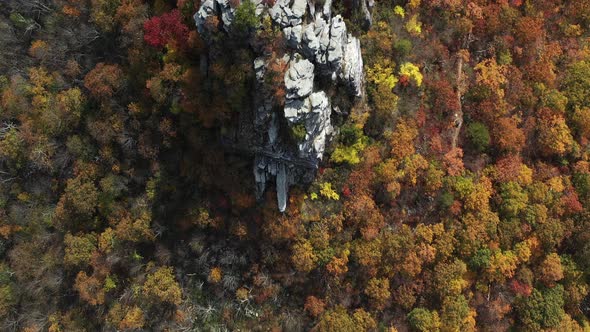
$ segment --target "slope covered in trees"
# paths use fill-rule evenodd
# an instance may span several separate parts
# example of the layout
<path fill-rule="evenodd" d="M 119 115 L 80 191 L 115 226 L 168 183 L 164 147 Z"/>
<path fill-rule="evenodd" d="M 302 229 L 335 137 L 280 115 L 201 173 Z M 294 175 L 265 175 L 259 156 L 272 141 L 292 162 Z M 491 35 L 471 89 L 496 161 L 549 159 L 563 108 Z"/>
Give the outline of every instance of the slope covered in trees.
<path fill-rule="evenodd" d="M 277 211 L 273 189 L 260 201 L 255 201 L 251 158 L 224 148 L 221 138 L 251 106 L 255 91 L 254 54 L 263 51 L 275 60 L 268 83 L 278 101 L 284 97 L 284 35 L 272 22 L 259 20 L 251 3 L 227 2 L 236 12 L 238 34 L 228 35 L 214 16 L 207 22 L 210 44 L 197 31 L 192 17 L 202 4 L 197 0 L 7 0 L 0 2 L 0 331 L 196 330 L 363 331 L 588 331 L 590 326 L 590 4 L 585 1 L 547 0 L 382 0 L 371 7 L 372 25 L 368 27 L 360 1 L 332 1 L 332 8 L 344 16 L 349 32 L 360 38 L 365 66 L 366 99 L 333 116 L 338 129 L 312 184 L 292 187 L 286 213 Z"/>

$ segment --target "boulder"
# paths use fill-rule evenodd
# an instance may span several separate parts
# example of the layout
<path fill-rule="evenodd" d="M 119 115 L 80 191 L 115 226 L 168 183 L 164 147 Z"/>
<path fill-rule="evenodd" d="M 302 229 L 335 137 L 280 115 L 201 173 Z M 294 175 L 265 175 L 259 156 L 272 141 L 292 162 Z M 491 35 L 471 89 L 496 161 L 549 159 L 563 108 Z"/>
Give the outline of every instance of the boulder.
<path fill-rule="evenodd" d="M 286 99 L 292 99 L 303 98 L 312 93 L 314 82 L 314 65 L 309 60 L 301 58 L 297 53 L 289 63 L 289 67 L 285 74 L 284 80 L 286 91 Z"/>
<path fill-rule="evenodd" d="M 342 67 L 348 39 L 347 29 L 343 18 L 339 15 L 327 21 L 319 15 L 317 15 L 315 21 L 305 27 L 301 40 L 301 50 L 304 55 L 316 63 L 325 75 L 331 76 L 335 73 L 339 73 Z"/>
<path fill-rule="evenodd" d="M 293 3 L 291 8 L 293 13 L 294 17 L 298 19 L 302 19 L 306 12 L 307 4 L 307 0 L 293 0 Z M 297 25 L 299 24 L 295 24 L 293 25 Z"/>
<path fill-rule="evenodd" d="M 277 0 L 273 6 L 269 11 L 269 13 L 273 21 L 283 28 L 291 26 L 296 26 L 302 24 L 307 4 L 306 0 Z"/>
<path fill-rule="evenodd" d="M 322 159 L 328 137 L 333 133 L 330 116 L 331 110 L 329 99 L 324 91 L 316 91 L 305 98 L 291 99 L 287 99 L 284 109 L 284 115 L 291 126 L 303 124 L 306 131 L 305 136 L 298 144 L 298 157 L 309 160 L 316 163 Z"/>
<path fill-rule="evenodd" d="M 264 1 L 262 0 L 249 0 L 252 1 L 255 5 L 255 12 L 257 16 L 261 16 L 264 11 L 266 7 Z"/>
<path fill-rule="evenodd" d="M 288 99 L 285 101 L 284 114 L 285 118 L 291 123 L 298 123 L 301 116 L 303 114 L 310 112 L 311 110 L 310 100 L 307 98 L 303 99 Z"/>

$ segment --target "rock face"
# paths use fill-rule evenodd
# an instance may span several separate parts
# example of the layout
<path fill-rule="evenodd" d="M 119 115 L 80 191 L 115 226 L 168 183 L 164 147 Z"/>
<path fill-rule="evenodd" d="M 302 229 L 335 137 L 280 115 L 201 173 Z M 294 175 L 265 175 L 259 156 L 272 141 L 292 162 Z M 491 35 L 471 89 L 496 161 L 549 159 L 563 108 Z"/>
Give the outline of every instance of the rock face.
<path fill-rule="evenodd" d="M 373 8 L 374 4 L 374 0 L 354 0 L 353 2 L 353 6 L 360 9 L 361 14 L 363 15 L 364 21 L 364 26 L 365 28 L 369 28 L 372 24 L 372 20 L 371 9 Z"/>
<path fill-rule="evenodd" d="M 287 91 L 286 96 L 287 100 L 292 99 L 308 97 L 312 93 L 314 82 L 314 66 L 311 62 L 296 55 L 289 63 L 289 67 L 285 74 L 284 80 Z"/>
<path fill-rule="evenodd" d="M 327 0 L 318 9 L 312 0 L 277 0 L 270 9 L 263 0 L 242 0 L 253 1 L 256 6 L 256 13 L 263 21 L 267 16 L 282 30 L 289 49 L 283 60 L 288 66 L 284 76 L 285 98 L 282 113 L 273 109 L 273 97 L 264 84 L 270 59 L 263 53 L 253 62 L 257 83 L 253 104 L 253 128 L 257 138 L 247 143 L 254 154 L 254 171 L 257 197 L 261 197 L 269 181 L 275 181 L 279 211 L 286 209 L 289 186 L 295 183 L 311 181 L 334 131 L 331 121 L 332 103 L 326 90 L 340 83 L 348 88 L 346 93 L 353 98 L 362 97 L 364 77 L 360 41 L 348 33 L 345 22 L 340 15 L 332 17 L 331 0 Z M 206 36 L 206 21 L 213 16 L 221 19 L 223 29 L 230 34 L 235 11 L 228 0 L 204 0 L 194 18 L 199 32 Z M 287 130 L 298 131 L 297 141 L 295 145 L 280 135 Z M 364 12 L 368 13 L 366 0 L 358 0 Z"/>
<path fill-rule="evenodd" d="M 306 12 L 307 2 L 306 0 L 279 0 L 275 2 L 274 6 L 270 8 L 269 13 L 272 19 L 283 28 L 291 26 L 296 26 L 302 24 L 303 18 Z"/>

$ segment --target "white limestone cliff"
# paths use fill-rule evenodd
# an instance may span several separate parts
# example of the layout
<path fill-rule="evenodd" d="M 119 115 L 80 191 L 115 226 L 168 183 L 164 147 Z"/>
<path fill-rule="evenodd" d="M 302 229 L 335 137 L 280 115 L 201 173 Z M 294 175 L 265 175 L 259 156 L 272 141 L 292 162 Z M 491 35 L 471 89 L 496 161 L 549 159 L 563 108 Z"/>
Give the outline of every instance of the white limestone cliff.
<path fill-rule="evenodd" d="M 269 180 L 275 180 L 278 204 L 280 211 L 285 211 L 289 187 L 302 177 L 309 178 L 311 173 L 318 165 L 334 130 L 331 122 L 332 104 L 327 93 L 317 86 L 316 82 L 319 77 L 326 77 L 335 84 L 342 83 L 349 88 L 349 94 L 354 97 L 362 97 L 364 77 L 360 41 L 349 33 L 343 18 L 339 15 L 332 17 L 331 0 L 326 0 L 321 8 L 316 9 L 313 0 L 277 0 L 270 9 L 262 0 L 243 0 L 255 2 L 256 13 L 263 21 L 265 16 L 270 17 L 274 23 L 282 29 L 289 52 L 285 60 L 289 63 L 284 78 L 286 91 L 283 112 L 278 114 L 272 110 L 272 97 L 269 92 L 264 90 L 264 81 L 268 64 L 267 58 L 263 53 L 254 62 L 258 92 L 254 98 L 254 128 L 262 136 L 259 146 L 251 147 L 255 154 L 254 169 L 258 197 L 262 195 Z M 223 30 L 231 34 L 231 25 L 236 10 L 230 6 L 229 0 L 205 0 L 194 17 L 199 33 L 206 35 L 206 22 L 209 17 L 214 16 L 221 18 Z M 305 135 L 298 140 L 296 147 L 292 147 L 279 136 L 281 121 L 280 117 L 285 118 L 288 127 L 299 126 L 305 128 Z"/>

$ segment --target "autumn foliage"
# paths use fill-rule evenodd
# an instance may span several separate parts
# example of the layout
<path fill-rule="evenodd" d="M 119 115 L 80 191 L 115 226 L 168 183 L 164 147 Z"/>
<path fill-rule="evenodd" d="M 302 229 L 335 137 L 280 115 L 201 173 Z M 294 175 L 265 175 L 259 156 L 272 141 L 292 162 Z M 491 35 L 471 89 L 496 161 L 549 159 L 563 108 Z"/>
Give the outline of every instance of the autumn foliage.
<path fill-rule="evenodd" d="M 169 45 L 178 48 L 185 48 L 189 34 L 189 28 L 182 22 L 182 18 L 179 10 L 174 10 L 168 13 L 165 13 L 160 16 L 154 17 L 144 22 L 144 40 L 148 45 L 159 48 Z"/>
<path fill-rule="evenodd" d="M 306 4 L 300 27 L 289 13 L 289 24 L 277 20 L 275 1 L 216 1 L 200 35 L 192 17 L 205 1 L 80 0 L 0 0 L 0 331 L 359 331 L 489 332 L 516 331 L 587 331 L 590 321 L 590 1 L 442 0 L 376 1 L 369 9 L 360 1 L 333 2 L 330 9 L 346 23 L 346 34 L 360 39 L 364 77 L 361 97 L 351 96 L 349 85 L 336 83 L 349 74 L 350 46 L 342 55 L 334 40 L 334 26 L 309 31 L 309 22 L 326 9 L 318 2 Z M 319 127 L 313 98 L 303 99 L 305 125 L 293 126 L 284 118 L 286 70 L 299 54 L 314 61 L 313 91 L 330 95 L 331 127 Z M 288 151 L 273 151 L 264 158 L 277 158 L 290 169 L 288 207 L 284 213 L 277 210 L 274 176 L 266 179 L 268 189 L 257 198 L 252 171 L 260 162 L 244 144 L 256 136 L 262 146 L 275 139 L 290 145 Z M 307 130 L 329 131 L 324 154 L 317 169 L 288 164 Z M 308 45 L 326 41 L 328 47 L 313 55 Z M 325 63 L 339 68 L 335 77 L 325 76 Z M 282 10 L 298 15 L 297 3 L 288 3 Z M 260 68 L 265 70 L 264 81 L 257 81 Z M 264 99 L 264 112 L 253 110 Z M 273 123 L 278 135 L 265 131 Z"/>
<path fill-rule="evenodd" d="M 89 90 L 91 95 L 100 99 L 104 99 L 112 97 L 122 86 L 123 73 L 118 65 L 113 65 L 102 63 L 98 63 L 93 70 L 88 73 L 84 78 L 84 86 Z"/>

